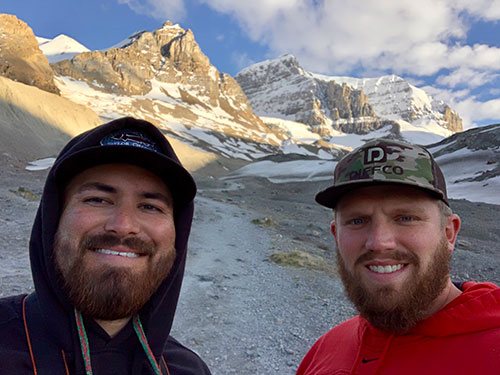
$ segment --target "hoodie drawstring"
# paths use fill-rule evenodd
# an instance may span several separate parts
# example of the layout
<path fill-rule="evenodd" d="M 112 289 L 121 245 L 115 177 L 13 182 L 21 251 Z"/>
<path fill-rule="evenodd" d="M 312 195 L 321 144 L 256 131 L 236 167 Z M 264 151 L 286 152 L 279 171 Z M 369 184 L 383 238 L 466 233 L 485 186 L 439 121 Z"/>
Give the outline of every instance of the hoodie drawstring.
<path fill-rule="evenodd" d="M 152 351 L 149 345 L 139 317 L 138 315 L 135 315 L 133 319 L 133 326 L 137 336 L 146 355 L 156 375 L 162 375 L 160 367 L 154 356 Z"/>
<path fill-rule="evenodd" d="M 26 301 L 28 296 L 24 296 L 22 303 L 22 314 L 25 332 L 28 348 L 33 369 L 33 374 L 38 375 L 38 373 L 34 354 L 33 349 L 31 342 L 31 337 L 29 331 L 27 320 L 26 307 Z M 65 369 L 66 375 L 70 375 L 69 371 L 64 350 L 61 350 L 61 354 Z"/>
<path fill-rule="evenodd" d="M 26 302 L 27 296 L 23 298 L 22 305 L 22 312 L 24 325 L 25 333 L 27 341 L 30 357 L 32 363 L 33 371 L 34 375 L 37 375 L 37 369 L 35 360 L 31 343 L 31 340 L 28 327 L 26 315 Z"/>
<path fill-rule="evenodd" d="M 74 311 L 82 354 L 85 366 L 85 371 L 86 375 L 93 375 L 88 338 L 83 321 L 83 318 L 80 312 L 75 309 Z M 148 343 L 142 324 L 138 315 L 133 316 L 133 324 L 134 330 L 153 370 L 155 375 L 162 375 L 161 369 L 153 354 L 153 353 Z M 168 374 L 168 366 L 167 369 Z"/>

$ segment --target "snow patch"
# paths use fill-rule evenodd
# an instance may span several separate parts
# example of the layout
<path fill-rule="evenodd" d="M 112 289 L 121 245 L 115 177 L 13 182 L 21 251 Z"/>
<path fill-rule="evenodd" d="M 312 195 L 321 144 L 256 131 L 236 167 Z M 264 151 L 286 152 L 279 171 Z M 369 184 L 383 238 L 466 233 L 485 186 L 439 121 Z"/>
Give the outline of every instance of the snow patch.
<path fill-rule="evenodd" d="M 25 169 L 31 171 L 35 171 L 46 170 L 50 168 L 51 168 L 55 161 L 55 158 L 49 157 L 51 158 L 44 158 L 29 162 Z"/>

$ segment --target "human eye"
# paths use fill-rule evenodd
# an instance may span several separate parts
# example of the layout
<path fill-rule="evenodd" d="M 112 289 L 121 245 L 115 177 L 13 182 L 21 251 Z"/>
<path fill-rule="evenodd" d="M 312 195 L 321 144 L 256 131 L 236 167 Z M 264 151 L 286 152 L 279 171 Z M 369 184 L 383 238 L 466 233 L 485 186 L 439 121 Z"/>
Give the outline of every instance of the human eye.
<path fill-rule="evenodd" d="M 97 196 L 86 196 L 82 198 L 82 200 L 83 202 L 91 205 L 100 205 L 109 204 L 111 203 L 110 200 L 103 197 Z"/>
<path fill-rule="evenodd" d="M 417 221 L 419 219 L 415 216 L 411 215 L 400 215 L 395 219 L 399 222 L 402 223 L 409 223 Z"/>
<path fill-rule="evenodd" d="M 364 224 L 366 221 L 366 219 L 361 217 L 356 217 L 347 220 L 347 225 L 358 226 Z"/>
<path fill-rule="evenodd" d="M 141 209 L 147 212 L 153 212 L 162 213 L 166 210 L 158 205 L 157 205 L 149 203 L 144 203 L 140 205 L 140 207 Z"/>

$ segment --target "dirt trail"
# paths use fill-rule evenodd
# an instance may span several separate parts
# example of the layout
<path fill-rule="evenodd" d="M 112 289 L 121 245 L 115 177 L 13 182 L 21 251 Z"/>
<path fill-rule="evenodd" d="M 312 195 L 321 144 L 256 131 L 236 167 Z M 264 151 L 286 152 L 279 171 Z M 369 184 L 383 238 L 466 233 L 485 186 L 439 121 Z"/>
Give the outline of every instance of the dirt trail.
<path fill-rule="evenodd" d="M 292 374 L 306 350 L 316 338 L 342 316 L 348 315 L 349 311 L 333 301 L 343 299 L 341 287 L 335 278 L 325 278 L 321 272 L 286 268 L 268 261 L 268 255 L 285 245 L 288 240 L 270 228 L 264 228 L 251 223 L 258 214 L 232 205 L 198 197 L 196 203 L 197 212 L 190 242 L 190 251 L 181 298 L 176 317 L 173 334 L 199 353 L 209 364 L 214 374 Z M 329 290 L 327 295 L 317 295 L 318 283 L 323 283 L 321 290 Z M 330 319 L 324 319 L 326 312 Z"/>

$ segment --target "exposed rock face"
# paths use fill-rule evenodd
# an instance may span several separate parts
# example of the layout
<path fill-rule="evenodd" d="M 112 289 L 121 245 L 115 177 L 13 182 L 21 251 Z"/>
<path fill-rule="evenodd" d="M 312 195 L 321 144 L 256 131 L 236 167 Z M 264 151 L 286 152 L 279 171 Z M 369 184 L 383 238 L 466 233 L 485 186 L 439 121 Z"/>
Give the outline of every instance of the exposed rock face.
<path fill-rule="evenodd" d="M 59 90 L 54 83 L 54 73 L 50 67 L 47 59 L 38 47 L 38 43 L 32 30 L 28 25 L 13 15 L 5 14 L 0 14 L 0 75 L 15 81 L 36 87 L 49 92 L 59 94 Z"/>
<path fill-rule="evenodd" d="M 186 124 L 195 123 L 199 116 L 194 112 L 195 107 L 201 108 L 208 113 L 222 110 L 227 118 L 243 126 L 246 133 L 253 131 L 261 134 L 256 140 L 263 139 L 262 134 L 269 131 L 260 118 L 254 114 L 245 95 L 235 80 L 227 74 L 221 73 L 211 64 L 207 56 L 203 54 L 195 40 L 192 32 L 168 22 L 155 32 L 141 32 L 134 35 L 119 47 L 107 50 L 82 53 L 69 60 L 62 61 L 52 65 L 57 74 L 84 81 L 97 90 L 125 96 L 135 95 L 147 97 L 153 90 L 161 91 L 163 103 L 176 103 L 174 109 L 169 109 L 165 106 L 161 106 L 162 113 L 174 116 Z M 225 123 L 226 133 L 241 137 L 244 132 L 238 132 L 237 127 L 229 129 Z M 136 99 L 135 106 L 144 108 L 151 99 L 145 98 L 139 103 Z M 153 96 L 158 99 L 158 93 Z"/>
<path fill-rule="evenodd" d="M 462 120 L 456 112 L 452 110 L 449 106 L 445 105 L 444 112 L 443 117 L 444 115 L 444 121 L 448 124 L 447 128 L 452 131 L 455 132 L 461 132 L 463 129 L 463 125 Z"/>
<path fill-rule="evenodd" d="M 500 176 L 500 123 L 487 126 L 479 127 L 455 134 L 437 143 L 427 146 L 436 159 L 440 166 L 444 168 L 446 174 L 446 170 L 464 170 L 464 176 L 459 180 L 451 181 L 454 182 L 462 182 L 483 181 L 485 186 L 490 183 L 495 184 L 494 179 Z M 463 167 L 468 164 L 476 166 L 477 170 L 469 174 Z M 456 153 L 462 151 L 459 157 L 450 158 L 448 155 Z"/>
<path fill-rule="evenodd" d="M 377 78 L 359 79 L 344 77 L 332 77 L 332 79 L 346 83 L 354 87 L 364 91 L 378 116 L 384 118 L 395 119 L 399 118 L 407 122 L 418 125 L 421 122 L 433 122 L 441 126 L 454 132 L 459 132 L 463 130 L 462 121 L 458 114 L 441 100 L 435 100 L 431 97 L 423 90 L 412 85 L 407 81 L 400 77 L 392 75 Z"/>
<path fill-rule="evenodd" d="M 249 98 L 256 113 L 261 115 L 281 117 L 310 125 L 313 130 L 323 136 L 327 136 L 334 130 L 367 132 L 380 127 L 380 123 L 362 90 L 357 90 L 346 84 L 339 84 L 332 80 L 328 81 L 315 78 L 302 69 L 295 57 L 287 55 L 279 59 L 258 64 L 244 70 L 237 75 L 236 79 Z"/>
<path fill-rule="evenodd" d="M 378 128 L 388 121 L 393 122 L 400 119 L 409 123 L 432 122 L 453 131 L 462 131 L 462 123 L 460 117 L 443 102 L 433 100 L 424 91 L 413 86 L 398 76 L 387 76 L 371 79 L 359 79 L 347 77 L 331 77 L 314 74 L 304 70 L 294 56 L 286 55 L 280 58 L 256 64 L 239 72 L 236 78 L 247 95 L 255 111 L 260 115 L 280 117 L 308 124 L 320 134 L 326 135 L 333 130 L 368 132 Z"/>

